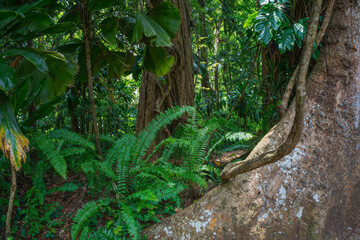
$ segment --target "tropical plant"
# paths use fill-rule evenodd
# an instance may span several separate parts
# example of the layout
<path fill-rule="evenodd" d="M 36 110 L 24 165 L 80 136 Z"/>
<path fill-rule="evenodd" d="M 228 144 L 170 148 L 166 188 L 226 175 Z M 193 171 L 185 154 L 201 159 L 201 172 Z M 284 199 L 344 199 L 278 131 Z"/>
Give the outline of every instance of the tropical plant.
<path fill-rule="evenodd" d="M 113 187 L 110 192 L 113 197 L 107 197 L 98 201 L 93 201 L 86 204 L 79 210 L 74 219 L 74 224 L 72 230 L 72 235 L 74 239 L 79 239 L 83 231 L 87 231 L 86 222 L 100 211 L 110 215 L 113 219 L 108 225 L 108 229 L 103 228 L 93 236 L 129 236 L 134 239 L 139 239 L 140 235 L 141 223 L 145 223 L 149 221 L 158 221 L 156 213 L 159 203 L 166 201 L 174 201 L 177 207 L 180 208 L 180 201 L 179 194 L 188 186 L 192 184 L 196 184 L 203 187 L 207 187 L 206 181 L 198 175 L 198 169 L 192 166 L 204 160 L 198 155 L 192 157 L 192 164 L 190 160 L 184 165 L 178 165 L 168 161 L 175 156 L 174 153 L 175 147 L 173 139 L 168 139 L 163 141 L 154 149 L 150 155 L 146 156 L 151 146 L 159 131 L 172 121 L 178 118 L 186 112 L 190 113 L 195 110 L 190 107 L 178 107 L 180 108 L 170 109 L 160 115 L 155 119 L 136 137 L 132 135 L 125 135 L 115 142 L 114 146 L 109 150 L 104 162 L 108 165 L 108 169 L 115 169 L 113 176 L 109 176 Z M 197 153 L 202 153 L 202 144 L 198 143 Z M 155 161 L 154 156 L 155 152 L 160 154 Z M 165 149 L 160 153 L 159 151 L 160 149 Z"/>

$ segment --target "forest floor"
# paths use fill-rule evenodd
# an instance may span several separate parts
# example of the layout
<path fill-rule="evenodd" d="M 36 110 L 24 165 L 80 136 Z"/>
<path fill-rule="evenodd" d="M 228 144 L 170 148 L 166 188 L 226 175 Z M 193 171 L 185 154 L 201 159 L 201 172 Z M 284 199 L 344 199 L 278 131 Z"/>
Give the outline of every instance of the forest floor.
<path fill-rule="evenodd" d="M 71 239 L 70 235 L 73 218 L 78 210 L 86 203 L 92 200 L 97 200 L 106 196 L 106 193 L 97 191 L 88 184 L 88 179 L 85 174 L 70 174 L 66 180 L 56 175 L 44 175 L 44 181 L 46 188 L 43 204 L 40 204 L 37 195 L 31 189 L 34 185 L 32 178 L 19 173 L 17 180 L 17 193 L 13 215 L 12 226 L 15 230 L 14 239 L 65 239 Z M 181 209 L 175 208 L 171 211 L 164 211 L 157 216 L 160 220 L 180 211 L 199 199 L 212 189 L 217 186 L 216 182 L 210 181 L 207 190 L 196 186 L 186 190 L 180 195 L 181 199 Z M 221 167 L 234 160 L 238 159 L 249 152 L 245 150 L 235 150 L 237 151 L 226 152 L 218 155 L 213 153 L 209 160 L 216 166 Z M 105 215 L 97 222 L 93 224 L 96 226 L 103 226 L 112 219 Z M 2 222 L 4 222 L 6 214 L 7 208 L 5 201 L 1 201 L 5 204 L 0 209 L 3 217 Z M 9 194 L 0 188 L 0 199 L 6 200 Z M 3 224 L 0 228 L 0 238 L 4 240 L 5 227 Z"/>
<path fill-rule="evenodd" d="M 66 183 L 75 183 L 80 187 L 75 190 L 66 192 L 60 191 L 55 191 L 45 196 L 43 205 L 38 204 L 39 200 L 26 195 L 33 185 L 32 181 L 29 177 L 23 176 L 18 176 L 17 200 L 15 203 L 12 225 L 16 224 L 16 232 L 13 233 L 14 239 L 36 239 L 40 240 L 47 239 L 58 239 L 59 237 L 64 240 L 71 239 L 70 235 L 73 218 L 78 210 L 87 202 L 101 198 L 101 193 L 94 194 L 88 183 L 88 180 L 85 175 L 70 175 L 67 180 L 57 176 L 45 176 L 46 190 L 60 188 Z M 187 207 L 206 193 L 204 190 L 198 187 L 194 187 L 184 191 L 181 195 L 182 202 L 181 203 L 182 208 Z M 160 219 L 167 217 L 181 210 L 176 208 L 174 213 L 164 213 L 156 217 Z M 0 239 L 5 239 L 5 226 L 0 226 Z M 105 225 L 108 220 L 106 215 L 97 223 L 100 226 Z M 4 191 L 0 192 L 0 197 L 9 196 Z M 7 207 L 4 207 L 1 215 L 6 216 Z M 209 185 L 209 190 L 215 187 L 215 185 Z"/>

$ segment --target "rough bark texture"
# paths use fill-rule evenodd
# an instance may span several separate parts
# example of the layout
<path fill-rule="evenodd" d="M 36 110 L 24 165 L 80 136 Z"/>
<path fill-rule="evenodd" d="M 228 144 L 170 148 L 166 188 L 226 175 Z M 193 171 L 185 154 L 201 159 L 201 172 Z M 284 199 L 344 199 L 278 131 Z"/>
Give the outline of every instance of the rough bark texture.
<path fill-rule="evenodd" d="M 360 222 L 360 128 L 359 124 L 360 118 L 360 43 L 359 39 L 360 29 L 360 10 L 357 2 L 352 0 L 342 0 L 335 3 L 333 15 L 328 32 L 325 37 L 320 60 L 315 67 L 311 76 L 308 80 L 304 136 L 293 152 L 276 163 L 239 176 L 211 191 L 200 200 L 182 211 L 145 231 L 150 239 L 293 239 L 347 239 L 360 239 L 360 229 L 353 231 Z"/>
<path fill-rule="evenodd" d="M 144 129 L 149 122 L 160 112 L 173 106 L 181 106 L 185 105 L 192 106 L 194 105 L 194 77 L 192 47 L 192 43 L 189 24 L 191 11 L 189 1 L 175 0 L 174 3 L 180 12 L 182 21 L 180 28 L 175 37 L 172 41 L 174 45 L 169 51 L 175 58 L 175 62 L 173 67 L 169 73 L 165 76 L 166 84 L 164 84 L 153 74 L 145 70 L 143 74 L 140 92 L 139 104 L 137 117 L 136 130 L 137 133 Z M 155 0 L 151 2 L 155 7 L 162 0 Z M 166 97 L 162 103 L 161 100 L 165 94 Z"/>

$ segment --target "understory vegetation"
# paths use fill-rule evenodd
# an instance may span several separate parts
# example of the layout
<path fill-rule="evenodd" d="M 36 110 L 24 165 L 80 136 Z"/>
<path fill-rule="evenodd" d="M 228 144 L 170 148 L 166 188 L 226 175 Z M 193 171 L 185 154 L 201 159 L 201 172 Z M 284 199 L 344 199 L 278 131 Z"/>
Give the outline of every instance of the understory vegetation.
<path fill-rule="evenodd" d="M 280 106 L 287 85 L 297 65 L 308 22 L 307 11 L 297 12 L 292 10 L 303 3 L 285 0 L 236 1 L 230 0 L 209 1 L 205 0 L 185 1 L 191 9 L 191 20 L 184 25 L 189 27 L 192 44 L 192 67 L 186 70 L 181 63 L 182 50 L 173 39 L 182 37 L 184 17 L 177 7 L 181 3 L 168 1 L 67 0 L 63 1 L 33 0 L 1 1 L 0 12 L 0 179 L 0 238 L 14 239 L 147 239 L 140 233 L 144 228 L 180 211 L 220 183 L 220 173 L 226 164 L 243 160 L 261 139 L 281 117 L 288 104 Z M 151 110 L 155 117 L 147 117 L 146 128 L 137 130 L 139 101 L 143 93 L 140 88 L 146 80 L 145 70 L 157 78 L 153 83 L 161 94 Z M 191 71 L 193 88 L 187 91 L 194 106 L 185 106 L 176 101 L 176 86 L 170 86 L 171 74 L 177 66 L 182 66 L 184 71 Z M 313 62 L 317 59 L 317 51 L 314 47 Z M 304 9 L 310 8 L 310 4 L 305 4 Z"/>

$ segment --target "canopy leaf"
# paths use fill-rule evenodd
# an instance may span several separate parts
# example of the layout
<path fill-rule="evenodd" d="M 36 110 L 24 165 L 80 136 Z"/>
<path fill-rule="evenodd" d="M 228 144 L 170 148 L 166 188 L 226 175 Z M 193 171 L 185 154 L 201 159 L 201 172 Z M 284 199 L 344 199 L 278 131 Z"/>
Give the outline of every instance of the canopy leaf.
<path fill-rule="evenodd" d="M 148 16 L 140 12 L 137 15 L 132 40 L 133 43 L 140 42 L 143 38 L 143 36 L 147 37 L 152 44 L 153 42 L 156 47 L 172 46 L 171 40 L 175 35 L 180 25 L 181 21 L 179 12 L 177 8 L 170 2 L 167 1 L 162 3 L 158 6 L 150 11 Z"/>
<path fill-rule="evenodd" d="M 14 84 L 15 73 L 15 69 L 9 66 L 8 65 L 4 59 L 0 58 L 0 90 L 7 91 L 13 88 Z"/>
<path fill-rule="evenodd" d="M 11 106 L 9 98 L 4 96 L 0 95 L 0 103 L 1 101 L 0 108 L 0 148 L 3 152 L 6 158 L 10 160 L 11 164 L 15 167 L 16 170 L 19 170 L 21 166 L 21 161 L 26 161 L 26 153 L 29 148 L 29 141 L 20 130 L 16 120 L 13 107 Z"/>
<path fill-rule="evenodd" d="M 110 43 L 114 44 L 116 40 L 116 35 L 118 31 L 119 23 L 119 19 L 115 17 L 109 17 L 102 21 L 100 26 L 102 34 Z"/>
<path fill-rule="evenodd" d="M 169 72 L 175 61 L 174 57 L 166 53 L 165 49 L 161 48 L 153 47 L 149 45 L 147 45 L 145 52 L 146 50 L 144 61 L 144 67 L 149 71 L 157 75 L 158 76 L 164 75 Z"/>

